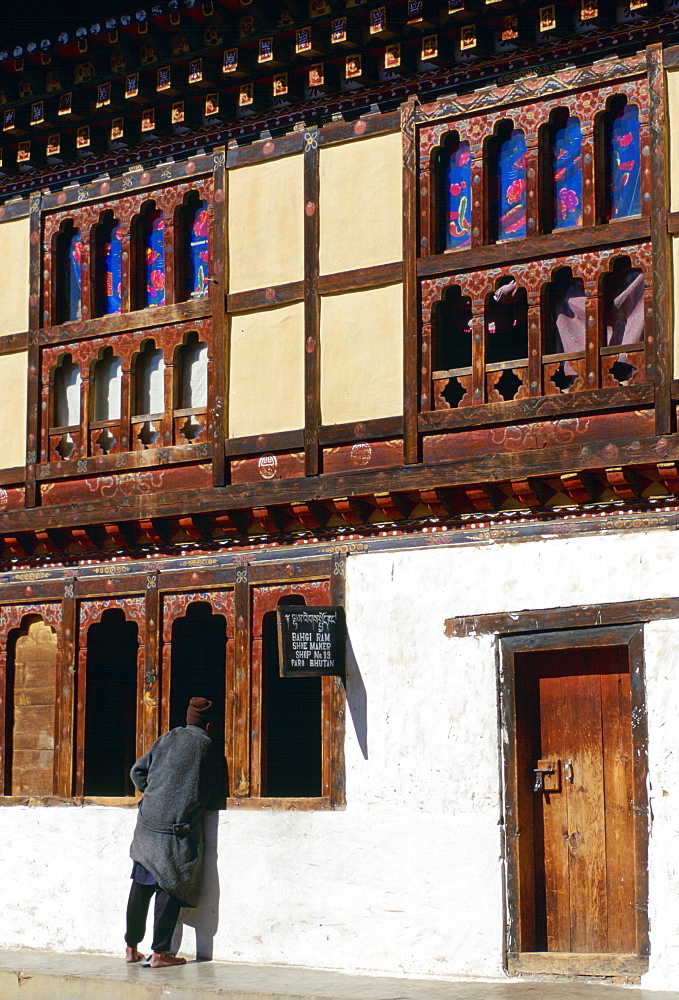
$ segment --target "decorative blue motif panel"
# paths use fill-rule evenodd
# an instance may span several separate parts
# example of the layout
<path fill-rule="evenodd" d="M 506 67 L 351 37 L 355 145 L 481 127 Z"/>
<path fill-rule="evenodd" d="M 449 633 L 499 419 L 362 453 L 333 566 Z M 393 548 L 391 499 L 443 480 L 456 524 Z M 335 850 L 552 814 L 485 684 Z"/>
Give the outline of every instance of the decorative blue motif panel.
<path fill-rule="evenodd" d="M 641 214 L 640 165 L 640 141 L 639 112 L 637 106 L 625 104 L 611 120 L 609 137 L 609 162 L 610 166 L 609 187 L 609 218 L 612 220 Z"/>
<path fill-rule="evenodd" d="M 569 117 L 564 127 L 556 130 L 554 134 L 553 151 L 553 176 L 554 228 L 559 229 L 582 225 L 583 218 L 582 205 L 583 180 L 582 175 L 582 137 L 580 123 L 577 118 Z"/>
<path fill-rule="evenodd" d="M 146 217 L 146 306 L 164 305 L 165 300 L 165 272 L 164 249 L 164 215 L 159 209 L 149 213 Z"/>
<path fill-rule="evenodd" d="M 122 271 L 122 244 L 119 224 L 115 223 L 109 231 L 102 247 L 103 286 L 101 290 L 100 313 L 104 315 L 117 313 L 121 313 Z"/>
<path fill-rule="evenodd" d="M 81 315 L 82 257 L 82 243 L 79 230 L 75 229 L 70 239 L 68 254 L 68 266 L 66 302 L 68 315 L 66 320 L 70 321 L 81 320 Z"/>
<path fill-rule="evenodd" d="M 469 141 L 458 142 L 451 151 L 446 166 L 446 229 L 445 250 L 465 248 L 471 246 L 471 157 Z"/>
<path fill-rule="evenodd" d="M 188 294 L 193 298 L 205 297 L 208 293 L 209 263 L 208 230 L 209 221 L 206 201 L 201 201 L 198 205 L 194 214 L 189 236 Z"/>
<path fill-rule="evenodd" d="M 526 237 L 526 145 L 524 132 L 520 130 L 513 130 L 510 137 L 501 143 L 499 147 L 497 163 L 497 178 L 499 191 L 498 206 L 498 240 Z"/>

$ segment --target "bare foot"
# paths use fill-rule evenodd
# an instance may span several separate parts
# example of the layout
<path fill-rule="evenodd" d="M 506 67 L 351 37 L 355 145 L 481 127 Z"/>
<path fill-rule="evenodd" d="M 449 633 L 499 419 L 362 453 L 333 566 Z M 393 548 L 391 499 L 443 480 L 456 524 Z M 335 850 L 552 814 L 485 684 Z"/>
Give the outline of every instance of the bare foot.
<path fill-rule="evenodd" d="M 175 966 L 186 964 L 186 959 L 175 956 L 165 952 L 158 952 L 154 951 L 151 956 L 149 964 L 152 968 Z"/>
<path fill-rule="evenodd" d="M 126 962 L 129 964 L 145 960 L 143 959 L 146 957 L 140 953 L 136 948 L 126 947 Z"/>

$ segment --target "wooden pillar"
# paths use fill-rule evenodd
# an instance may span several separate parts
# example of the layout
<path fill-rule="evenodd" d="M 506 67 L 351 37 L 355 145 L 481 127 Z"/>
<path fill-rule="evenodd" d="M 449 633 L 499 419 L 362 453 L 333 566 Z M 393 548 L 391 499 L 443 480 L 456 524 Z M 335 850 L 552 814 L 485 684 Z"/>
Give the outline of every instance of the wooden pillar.
<path fill-rule="evenodd" d="M 138 674 L 138 690 L 142 692 L 142 697 L 138 698 L 139 712 L 137 731 L 137 758 L 146 752 L 158 736 L 159 716 L 159 696 L 160 690 L 159 677 L 160 627 L 160 604 L 157 571 L 148 572 L 145 595 L 145 641 L 141 650 L 141 662 Z"/>
<path fill-rule="evenodd" d="M 542 356 L 543 352 L 541 330 L 541 314 L 540 289 L 528 293 L 528 388 L 530 396 L 542 396 Z"/>
<path fill-rule="evenodd" d="M 248 580 L 248 567 L 244 566 L 237 569 L 235 592 L 235 658 L 232 729 L 233 758 L 230 762 L 231 786 L 231 794 L 236 797 L 247 797 L 250 792 L 249 768 L 250 764 L 250 607 L 250 590 Z"/>
<path fill-rule="evenodd" d="M 165 270 L 164 279 L 165 294 L 164 303 L 166 305 L 174 304 L 175 300 L 175 231 L 174 218 L 173 214 L 169 214 L 164 221 L 164 240 L 163 238 Z"/>
<path fill-rule="evenodd" d="M 39 453 L 40 380 L 40 353 L 38 343 L 38 334 L 40 320 L 41 241 L 40 237 L 41 215 L 41 195 L 32 195 L 30 200 L 29 247 L 29 291 L 27 379 L 27 433 L 26 437 L 25 506 L 30 508 L 38 505 L 38 491 L 36 481 L 36 466 L 41 457 Z"/>
<path fill-rule="evenodd" d="M 481 247 L 488 239 L 488 233 L 487 210 L 485 193 L 487 185 L 484 170 L 483 144 L 479 143 L 471 147 L 472 162 L 471 176 L 471 247 Z"/>
<path fill-rule="evenodd" d="M 210 256 L 210 274 L 213 280 L 210 284 L 210 294 L 212 310 L 212 377 L 208 382 L 208 397 L 212 386 L 212 440 L 213 444 L 212 473 L 213 486 L 225 486 L 228 480 L 225 456 L 227 405 L 229 389 L 230 355 L 230 334 L 226 313 L 227 274 L 226 211 L 227 180 L 225 148 L 219 148 L 214 152 L 213 197 Z"/>
<path fill-rule="evenodd" d="M 329 689 L 329 733 L 326 737 L 326 725 L 323 726 L 323 739 L 330 738 L 330 753 L 323 753 L 323 776 L 324 796 L 326 793 L 326 770 L 331 806 L 336 807 L 344 805 L 346 800 L 344 747 L 345 741 L 346 701 L 346 692 L 342 678 L 338 677 L 323 678 L 323 682 Z M 330 584 L 330 603 L 334 605 L 345 606 L 346 568 L 346 554 L 335 554 L 333 558 L 333 566 Z"/>
<path fill-rule="evenodd" d="M 480 405 L 486 402 L 485 361 L 486 349 L 485 312 L 485 296 L 478 300 L 473 300 L 472 305 L 471 331 L 472 335 L 472 374 L 471 385 L 472 405 Z"/>
<path fill-rule="evenodd" d="M 597 277 L 593 281 L 585 283 L 585 387 L 588 391 L 600 387 L 600 346 L 603 342 L 600 327 L 600 314 L 603 303 L 600 303 L 600 282 Z"/>
<path fill-rule="evenodd" d="M 667 164 L 668 136 L 667 104 L 662 44 L 656 43 L 647 48 L 647 71 L 648 75 L 651 184 L 650 196 L 651 206 L 650 218 L 653 255 L 652 308 L 647 310 L 645 331 L 647 363 L 646 378 L 653 377 L 655 393 L 655 430 L 658 435 L 671 433 L 676 430 L 676 415 L 671 396 L 674 355 L 672 316 L 672 283 L 671 238 L 667 231 L 667 210 L 669 203 L 668 162 Z M 651 336 L 654 343 L 648 343 Z M 652 349 L 653 359 L 649 356 Z"/>
<path fill-rule="evenodd" d="M 55 792 L 58 796 L 69 797 L 73 794 L 74 764 L 74 747 L 76 740 L 76 720 L 75 711 L 76 701 L 77 609 L 75 594 L 75 578 L 65 580 L 62 602 L 62 616 L 61 625 L 59 679 L 57 731 L 58 735 L 55 768 Z"/>
<path fill-rule="evenodd" d="M 404 357 L 403 380 L 404 464 L 414 464 L 420 461 L 420 446 L 418 430 L 419 396 L 419 329 L 417 279 L 417 194 L 415 103 L 414 97 L 401 107 L 401 123 L 403 162 L 402 175 L 403 179 L 402 202 L 403 226 L 403 347 Z"/>
<path fill-rule="evenodd" d="M 304 338 L 305 424 L 304 431 L 305 475 L 316 476 L 320 473 L 320 451 L 319 432 L 321 420 L 320 381 L 321 348 L 320 337 L 319 254 L 319 131 L 311 128 L 304 135 Z"/>
<path fill-rule="evenodd" d="M 536 133 L 527 133 L 526 138 L 526 237 L 536 237 L 540 232 L 539 223 L 543 220 L 539 220 L 539 173 L 538 150 L 538 139 Z"/>

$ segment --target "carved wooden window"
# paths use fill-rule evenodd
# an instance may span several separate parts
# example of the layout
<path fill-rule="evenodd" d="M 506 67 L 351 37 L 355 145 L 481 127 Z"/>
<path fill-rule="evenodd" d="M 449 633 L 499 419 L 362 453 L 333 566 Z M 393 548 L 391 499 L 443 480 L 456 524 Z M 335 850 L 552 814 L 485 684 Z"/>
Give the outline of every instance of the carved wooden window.
<path fill-rule="evenodd" d="M 55 258 L 54 305 L 57 323 L 79 320 L 82 314 L 81 298 L 82 290 L 82 251 L 83 247 L 80 230 L 74 226 L 72 219 L 68 218 L 55 238 L 54 254 Z"/>
<path fill-rule="evenodd" d="M 207 201 L 199 197 L 198 193 L 194 190 L 187 195 L 184 205 L 178 210 L 175 226 L 177 242 L 176 264 L 177 270 L 177 300 L 193 299 L 206 297 L 209 293 L 210 262 L 209 255 L 209 213 Z"/>
<path fill-rule="evenodd" d="M 604 220 L 616 220 L 640 214 L 642 205 L 640 129 L 639 107 L 629 102 L 622 94 L 609 101 L 609 107 L 601 119 L 604 166 L 604 187 L 603 192 Z"/>
<path fill-rule="evenodd" d="M 175 405 L 174 410 L 175 440 L 179 441 L 181 436 L 187 441 L 193 441 L 204 431 L 208 400 L 208 347 L 204 341 L 199 340 L 196 331 L 191 331 L 185 338 L 185 342 L 177 349 L 175 357 Z"/>
<path fill-rule="evenodd" d="M 488 142 L 488 229 L 490 241 L 501 241 L 525 237 L 527 233 L 526 206 L 526 139 L 524 131 L 513 127 L 512 121 L 504 121 L 499 124 L 495 135 Z"/>
<path fill-rule="evenodd" d="M 81 422 L 81 393 L 82 383 L 80 366 L 73 362 L 70 354 L 65 354 L 52 373 L 51 414 L 50 435 L 61 438 L 53 444 L 60 458 L 65 460 L 71 457 L 80 440 Z"/>
<path fill-rule="evenodd" d="M 83 794 L 94 797 L 125 797 L 135 793 L 129 774 L 136 757 L 137 674 L 138 627 L 135 622 L 126 620 L 124 610 L 117 608 L 109 608 L 103 611 L 100 621 L 90 625 L 86 634 L 85 669 L 85 690 Z"/>
<path fill-rule="evenodd" d="M 100 352 L 100 358 L 94 363 L 92 371 L 92 418 L 90 422 L 90 442 L 93 453 L 110 453 L 119 442 L 122 407 L 122 389 L 123 377 L 121 359 L 113 354 L 113 349 L 109 346 Z"/>
<path fill-rule="evenodd" d="M 470 145 L 468 141 L 460 141 L 458 132 L 450 132 L 446 137 L 441 147 L 435 151 L 435 161 L 434 166 L 438 179 L 437 200 L 442 209 L 437 214 L 440 221 L 440 231 L 437 235 L 437 243 L 442 251 L 459 249 L 471 246 L 471 160 Z"/>
<path fill-rule="evenodd" d="M 583 91 L 567 76 L 547 93 L 540 82 L 510 86 L 493 94 L 448 99 L 414 112 L 419 163 L 416 187 L 420 201 L 418 271 L 421 308 L 420 409 L 428 412 L 483 407 L 477 414 L 424 414 L 418 423 L 424 455 L 455 455 L 455 442 L 439 446 L 431 435 L 437 429 L 461 430 L 506 419 L 494 404 L 526 402 L 512 410 L 514 420 L 530 416 L 529 397 L 580 393 L 577 407 L 610 409 L 606 396 L 587 397 L 592 390 L 639 387 L 652 383 L 653 340 L 651 298 L 653 263 L 649 216 L 651 175 L 649 154 L 648 91 L 644 68 L 615 80 L 602 68 L 597 85 Z M 458 174 L 460 152 L 470 173 L 469 240 L 450 236 L 449 225 L 461 215 L 451 199 L 465 190 Z"/>
<path fill-rule="evenodd" d="M 109 210 L 94 231 L 94 256 L 96 271 L 95 278 L 96 314 L 101 316 L 120 313 L 122 308 L 122 235 L 120 223 Z"/>
<path fill-rule="evenodd" d="M 545 141 L 542 145 L 541 173 L 543 177 L 542 224 L 541 229 L 546 232 L 583 225 L 582 129 L 579 118 L 569 114 L 567 109 L 559 108 L 550 115 L 550 122 L 543 130 Z"/>
<path fill-rule="evenodd" d="M 165 407 L 165 365 L 162 348 L 156 348 L 155 340 L 149 339 L 144 342 L 134 362 L 134 386 L 132 422 L 132 432 L 136 440 L 145 448 L 154 444 L 161 433 Z"/>

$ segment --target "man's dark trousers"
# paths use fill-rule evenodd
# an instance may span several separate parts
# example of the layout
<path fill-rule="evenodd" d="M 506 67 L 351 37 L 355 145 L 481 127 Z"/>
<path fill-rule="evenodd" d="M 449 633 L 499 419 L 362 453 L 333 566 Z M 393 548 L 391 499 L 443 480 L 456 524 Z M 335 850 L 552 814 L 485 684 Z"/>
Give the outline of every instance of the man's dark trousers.
<path fill-rule="evenodd" d="M 151 897 L 156 894 L 154 910 L 154 929 L 152 947 L 153 952 L 169 952 L 174 931 L 182 904 L 180 900 L 166 892 L 156 884 L 142 884 L 132 880 L 127 910 L 127 932 L 125 936 L 126 944 L 134 949 L 145 936 L 146 922 Z"/>

